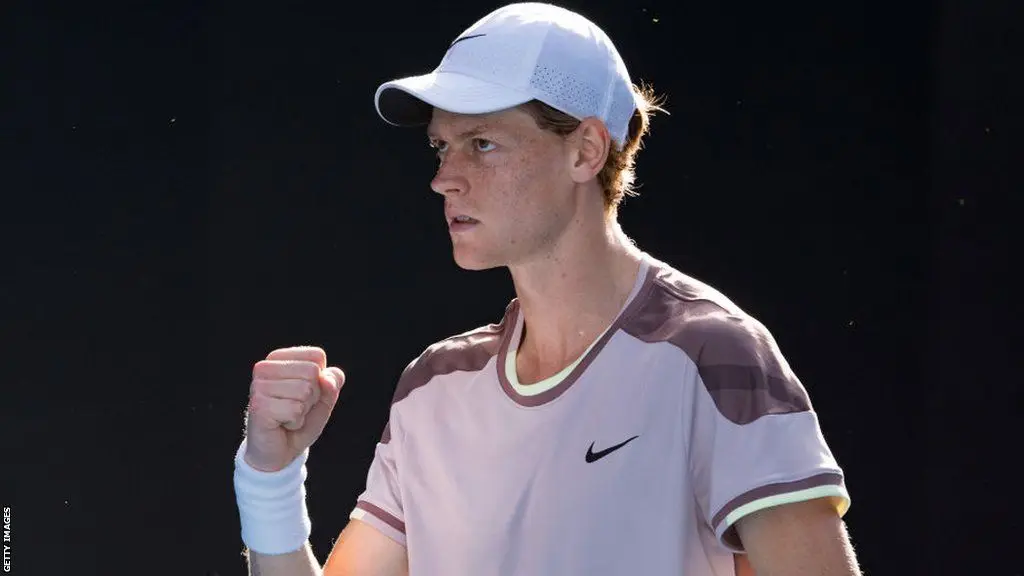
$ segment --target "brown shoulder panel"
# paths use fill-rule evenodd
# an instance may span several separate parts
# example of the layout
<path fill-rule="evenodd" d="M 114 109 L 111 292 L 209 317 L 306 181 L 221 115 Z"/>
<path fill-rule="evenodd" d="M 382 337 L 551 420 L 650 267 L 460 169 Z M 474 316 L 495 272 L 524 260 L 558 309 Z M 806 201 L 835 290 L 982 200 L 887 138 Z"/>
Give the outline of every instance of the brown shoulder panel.
<path fill-rule="evenodd" d="M 478 371 L 486 365 L 490 358 L 496 355 L 510 319 L 517 304 L 513 302 L 507 309 L 504 317 L 500 323 L 488 325 L 438 342 L 429 347 L 406 367 L 399 379 L 392 401 L 392 405 L 402 401 L 416 389 L 427 384 L 433 377 L 459 371 Z M 390 439 L 390 422 L 385 428 L 381 441 L 386 444 Z"/>
<path fill-rule="evenodd" d="M 668 268 L 661 272 L 643 308 L 631 317 L 624 331 L 645 342 L 668 342 L 679 348 L 696 364 L 701 379 L 720 413 L 729 420 L 740 425 L 752 422 L 765 415 L 807 411 L 811 406 L 806 391 L 785 360 L 769 331 L 759 322 L 745 313 L 715 290 Z"/>

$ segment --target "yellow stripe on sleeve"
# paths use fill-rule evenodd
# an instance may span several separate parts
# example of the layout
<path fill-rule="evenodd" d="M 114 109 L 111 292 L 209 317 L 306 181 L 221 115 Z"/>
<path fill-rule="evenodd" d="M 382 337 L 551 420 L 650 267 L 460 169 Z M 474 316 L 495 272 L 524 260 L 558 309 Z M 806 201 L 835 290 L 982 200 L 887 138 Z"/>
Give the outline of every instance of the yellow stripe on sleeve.
<path fill-rule="evenodd" d="M 727 515 L 725 521 L 725 526 L 733 526 L 741 518 L 759 510 L 785 504 L 811 500 L 819 498 L 832 498 L 835 503 L 837 512 L 841 518 L 845 515 L 850 505 L 850 497 L 844 487 L 835 485 L 826 485 L 765 497 L 740 506 Z"/>

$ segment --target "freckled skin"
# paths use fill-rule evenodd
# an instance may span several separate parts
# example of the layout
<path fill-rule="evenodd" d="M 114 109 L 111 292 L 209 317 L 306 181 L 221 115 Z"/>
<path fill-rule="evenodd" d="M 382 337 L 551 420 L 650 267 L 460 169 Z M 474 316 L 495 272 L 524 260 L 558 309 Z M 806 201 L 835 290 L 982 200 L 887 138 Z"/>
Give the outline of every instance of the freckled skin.
<path fill-rule="evenodd" d="M 578 193 L 568 171 L 570 159 L 568 149 L 562 137 L 540 128 L 529 114 L 518 108 L 494 114 L 476 116 L 456 115 L 436 110 L 428 130 L 433 145 L 438 149 L 439 168 L 431 184 L 432 189 L 443 196 L 451 215 L 466 214 L 481 222 L 469 230 L 452 234 L 453 256 L 458 265 L 465 269 L 480 270 L 517 264 L 548 256 L 579 209 Z M 480 128 L 478 133 L 467 135 L 463 133 Z"/>

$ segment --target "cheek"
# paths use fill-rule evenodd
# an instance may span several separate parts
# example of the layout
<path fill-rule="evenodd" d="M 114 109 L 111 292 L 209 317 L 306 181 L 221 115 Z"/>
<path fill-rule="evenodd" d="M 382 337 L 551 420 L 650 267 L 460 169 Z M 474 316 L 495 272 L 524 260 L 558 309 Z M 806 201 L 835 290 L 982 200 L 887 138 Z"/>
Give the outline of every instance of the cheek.
<path fill-rule="evenodd" d="M 548 205 L 541 171 L 537 170 L 536 165 L 523 164 L 512 167 L 508 172 L 512 177 L 503 185 L 503 203 L 507 206 L 509 218 L 520 221 L 533 221 L 544 212 Z"/>
<path fill-rule="evenodd" d="M 487 211 L 496 215 L 503 226 L 514 227 L 522 234 L 534 233 L 534 229 L 546 227 L 546 223 L 558 213 L 559 199 L 552 196 L 558 176 L 556 159 L 542 154 L 533 154 L 525 157 L 507 158 L 491 166 L 481 167 L 477 173 L 485 193 L 480 201 L 487 204 Z M 506 230 L 508 234 L 517 235 L 516 230 Z"/>
<path fill-rule="evenodd" d="M 559 171 L 559 166 L 556 159 L 550 156 L 546 157 L 538 156 L 520 166 L 514 172 L 517 176 L 516 188 L 521 192 L 520 199 L 522 208 L 533 217 L 552 218 L 564 211 L 565 203 L 571 195 L 566 193 L 562 183 L 562 175 Z"/>

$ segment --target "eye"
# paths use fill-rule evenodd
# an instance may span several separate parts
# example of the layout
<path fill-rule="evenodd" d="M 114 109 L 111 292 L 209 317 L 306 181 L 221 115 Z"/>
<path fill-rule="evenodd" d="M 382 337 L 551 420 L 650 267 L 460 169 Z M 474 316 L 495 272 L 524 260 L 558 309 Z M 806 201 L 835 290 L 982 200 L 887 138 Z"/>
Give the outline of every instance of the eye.
<path fill-rule="evenodd" d="M 492 142 L 488 140 L 478 138 L 474 140 L 474 145 L 477 150 L 481 152 L 486 152 L 490 151 L 494 149 L 496 145 Z"/>
<path fill-rule="evenodd" d="M 443 153 L 447 148 L 447 143 L 443 141 L 437 140 L 431 140 L 428 145 L 435 150 L 439 154 Z"/>

